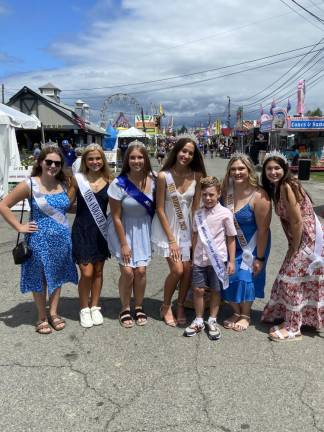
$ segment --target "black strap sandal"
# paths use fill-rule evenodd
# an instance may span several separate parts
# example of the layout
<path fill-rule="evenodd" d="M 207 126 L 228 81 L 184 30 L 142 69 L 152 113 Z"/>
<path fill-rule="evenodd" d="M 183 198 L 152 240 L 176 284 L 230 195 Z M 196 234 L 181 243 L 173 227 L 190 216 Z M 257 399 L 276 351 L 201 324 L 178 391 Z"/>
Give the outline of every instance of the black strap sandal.
<path fill-rule="evenodd" d="M 135 321 L 137 325 L 142 326 L 146 325 L 147 323 L 147 316 L 144 312 L 142 307 L 136 307 L 135 310 Z"/>
<path fill-rule="evenodd" d="M 121 326 L 125 328 L 131 328 L 134 326 L 134 322 L 133 318 L 130 313 L 130 310 L 123 310 L 119 315 L 119 321 Z"/>

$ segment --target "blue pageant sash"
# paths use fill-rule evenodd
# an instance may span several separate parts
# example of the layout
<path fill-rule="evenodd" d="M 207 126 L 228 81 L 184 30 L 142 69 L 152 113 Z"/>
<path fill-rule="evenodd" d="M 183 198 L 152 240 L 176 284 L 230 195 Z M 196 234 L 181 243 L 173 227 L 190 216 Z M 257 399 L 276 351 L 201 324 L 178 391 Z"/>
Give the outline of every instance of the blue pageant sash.
<path fill-rule="evenodd" d="M 145 194 L 137 188 L 135 184 L 130 181 L 126 175 L 122 176 L 118 176 L 117 178 L 117 182 L 127 193 L 130 196 L 143 206 L 147 211 L 152 218 L 153 218 L 155 212 L 154 205 L 153 201 Z"/>

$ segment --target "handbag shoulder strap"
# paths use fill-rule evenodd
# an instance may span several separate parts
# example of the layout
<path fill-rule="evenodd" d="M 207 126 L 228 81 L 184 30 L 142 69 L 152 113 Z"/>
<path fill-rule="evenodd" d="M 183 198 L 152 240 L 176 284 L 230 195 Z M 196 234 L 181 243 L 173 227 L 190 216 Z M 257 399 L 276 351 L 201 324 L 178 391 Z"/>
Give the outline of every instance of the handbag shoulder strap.
<path fill-rule="evenodd" d="M 25 199 L 23 199 L 23 202 L 20 217 L 20 224 L 22 223 L 24 211 L 25 203 Z M 30 207 L 30 221 L 32 220 L 33 216 L 32 206 L 32 202 L 31 201 Z M 18 245 L 20 237 L 20 232 L 18 232 L 16 246 Z M 31 200 L 32 200 L 32 180 L 30 179 L 31 196 Z"/>

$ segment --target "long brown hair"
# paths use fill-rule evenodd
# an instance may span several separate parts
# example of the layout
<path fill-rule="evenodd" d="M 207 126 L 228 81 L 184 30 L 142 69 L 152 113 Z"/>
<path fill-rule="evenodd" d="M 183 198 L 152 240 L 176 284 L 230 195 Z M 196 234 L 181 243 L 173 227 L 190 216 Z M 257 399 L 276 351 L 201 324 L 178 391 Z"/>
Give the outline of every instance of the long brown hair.
<path fill-rule="evenodd" d="M 170 152 L 167 159 L 162 168 L 161 171 L 168 171 L 176 164 L 177 156 L 180 151 L 185 145 L 189 143 L 194 145 L 194 153 L 193 158 L 189 165 L 190 168 L 195 172 L 201 172 L 204 177 L 208 176 L 207 175 L 203 159 L 201 154 L 195 142 L 190 138 L 184 138 L 179 139 L 174 146 Z"/>
<path fill-rule="evenodd" d="M 288 184 L 291 188 L 295 196 L 297 202 L 300 203 L 303 197 L 307 195 L 310 199 L 312 201 L 310 196 L 303 188 L 298 180 L 294 177 L 289 168 L 289 165 L 281 158 L 277 156 L 272 156 L 267 158 L 263 165 L 261 177 L 262 185 L 265 190 L 268 194 L 273 200 L 276 205 L 280 198 L 281 185 Z M 273 161 L 279 165 L 283 170 L 284 174 L 278 183 L 276 187 L 269 181 L 266 175 L 266 165 L 271 161 Z"/>
<path fill-rule="evenodd" d="M 125 154 L 122 167 L 120 174 L 120 175 L 124 175 L 130 172 L 129 158 L 132 151 L 134 150 L 138 150 L 142 155 L 144 159 L 144 162 L 143 175 L 145 178 L 149 175 L 154 175 L 149 157 L 148 153 L 144 144 L 138 141 L 132 141 L 128 146 L 128 147 Z"/>
<path fill-rule="evenodd" d="M 100 170 L 104 179 L 109 183 L 112 179 L 112 174 L 111 174 L 105 154 L 102 148 L 99 144 L 89 144 L 85 149 L 82 154 L 81 161 L 81 163 L 79 171 L 85 175 L 87 175 L 89 171 L 89 169 L 86 164 L 87 155 L 91 152 L 96 151 L 98 151 L 102 159 L 103 165 Z"/>
<path fill-rule="evenodd" d="M 33 169 L 32 167 L 31 177 L 40 176 L 42 175 L 42 168 L 41 164 L 45 159 L 48 154 L 54 153 L 58 155 L 60 157 L 61 161 L 61 168 L 59 172 L 55 175 L 55 177 L 58 181 L 63 183 L 66 187 L 68 184 L 68 178 L 66 174 L 65 174 L 63 170 L 64 158 L 63 154 L 60 149 L 56 146 L 54 146 L 48 145 L 50 146 L 45 146 L 41 151 L 38 158 L 37 159 L 34 164 Z"/>

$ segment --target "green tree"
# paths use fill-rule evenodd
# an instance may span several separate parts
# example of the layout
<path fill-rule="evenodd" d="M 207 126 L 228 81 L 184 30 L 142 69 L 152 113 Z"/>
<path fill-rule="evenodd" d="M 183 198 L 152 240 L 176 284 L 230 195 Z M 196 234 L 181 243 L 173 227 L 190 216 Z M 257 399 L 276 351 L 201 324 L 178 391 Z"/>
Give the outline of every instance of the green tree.
<path fill-rule="evenodd" d="M 309 110 L 304 114 L 307 116 L 317 116 L 321 117 L 323 115 L 322 111 L 318 106 L 316 109 L 312 111 L 313 110 Z"/>

